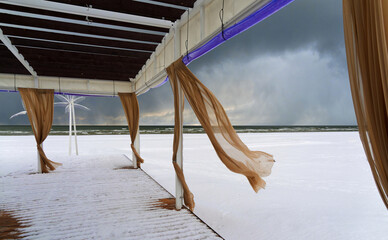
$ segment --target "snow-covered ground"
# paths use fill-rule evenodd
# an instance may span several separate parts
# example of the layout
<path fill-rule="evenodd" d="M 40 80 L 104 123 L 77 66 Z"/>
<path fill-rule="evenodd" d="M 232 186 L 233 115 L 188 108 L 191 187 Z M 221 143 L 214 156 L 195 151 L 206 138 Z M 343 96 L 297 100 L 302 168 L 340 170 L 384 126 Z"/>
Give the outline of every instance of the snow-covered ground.
<path fill-rule="evenodd" d="M 210 229 L 187 209 L 176 211 L 160 207 L 160 199 L 170 199 L 171 195 L 144 172 L 139 169 L 121 169 L 119 168 L 131 166 L 132 162 L 123 154 L 112 154 L 103 156 L 92 155 L 66 159 L 62 167 L 50 174 L 16 174 L 1 178 L 3 184 L 0 189 L 0 209 L 9 211 L 23 223 L 22 235 L 25 239 L 38 240 L 44 239 L 53 240 L 71 239 L 75 240 L 96 239 L 129 239 L 133 240 L 156 239 L 160 240 L 173 239 L 188 239 L 192 240 L 207 239 L 221 239 Z"/>
<path fill-rule="evenodd" d="M 376 188 L 357 133 L 353 132 L 336 132 L 328 133 L 267 133 L 239 134 L 243 141 L 253 150 L 261 150 L 273 154 L 276 160 L 271 176 L 266 178 L 267 188 L 256 194 L 243 176 L 230 172 L 217 157 L 205 134 L 184 134 L 184 169 L 187 181 L 195 197 L 196 204 L 195 213 L 226 239 L 343 239 L 388 239 L 388 213 L 381 200 Z M 145 160 L 143 169 L 173 194 L 175 187 L 175 179 L 171 160 L 173 135 L 141 135 L 141 154 Z M 0 136 L 0 176 L 17 175 L 27 172 L 33 172 L 36 168 L 36 155 L 33 136 Z M 92 159 L 92 154 L 99 157 L 125 153 L 130 156 L 129 135 L 112 135 L 108 136 L 82 136 L 78 137 L 81 158 Z M 77 157 L 68 158 L 68 136 L 49 136 L 45 143 L 46 154 L 52 160 L 61 162 L 76 161 Z"/>

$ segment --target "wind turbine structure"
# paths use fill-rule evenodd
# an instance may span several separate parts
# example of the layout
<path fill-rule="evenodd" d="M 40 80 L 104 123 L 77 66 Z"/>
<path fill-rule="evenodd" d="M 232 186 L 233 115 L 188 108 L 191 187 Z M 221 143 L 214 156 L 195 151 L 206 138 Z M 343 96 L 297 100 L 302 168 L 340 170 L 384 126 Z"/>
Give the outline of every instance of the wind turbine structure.
<path fill-rule="evenodd" d="M 27 113 L 24 102 L 22 100 L 21 102 L 24 110 L 17 113 L 11 116 L 9 119 L 11 119 L 18 116 L 22 115 L 26 115 Z M 37 165 L 38 169 L 38 172 L 41 172 L 42 170 L 41 166 L 40 155 L 38 151 L 37 153 L 37 157 L 38 161 Z M 43 143 L 40 144 L 43 150 Z"/>
<path fill-rule="evenodd" d="M 75 108 L 86 110 L 90 110 L 89 108 L 78 103 L 85 99 L 85 97 L 81 96 L 82 97 L 78 97 L 71 95 L 64 95 L 66 96 L 60 95 L 56 95 L 57 98 L 61 100 L 61 102 L 56 102 L 53 104 L 57 106 L 61 106 L 65 107 L 65 112 L 69 112 L 69 155 L 71 155 L 71 145 L 72 130 L 72 126 L 74 127 L 75 147 L 76 151 L 76 155 L 78 155 L 77 133 L 76 129 L 75 112 Z"/>

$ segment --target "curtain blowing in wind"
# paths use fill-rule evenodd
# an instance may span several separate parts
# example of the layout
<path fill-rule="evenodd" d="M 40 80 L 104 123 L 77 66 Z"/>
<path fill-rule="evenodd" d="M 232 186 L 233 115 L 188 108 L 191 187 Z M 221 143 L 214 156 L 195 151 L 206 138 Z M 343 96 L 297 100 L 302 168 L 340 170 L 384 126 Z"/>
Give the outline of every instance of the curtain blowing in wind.
<path fill-rule="evenodd" d="M 270 175 L 274 160 L 272 155 L 259 151 L 251 151 L 241 140 L 238 136 L 229 120 L 225 111 L 222 106 L 210 90 L 205 87 L 185 65 L 180 58 L 168 67 L 167 71 L 174 94 L 175 118 L 175 124 L 180 122 L 180 118 L 178 110 L 179 104 L 183 105 L 183 101 L 179 103 L 177 83 L 179 82 L 181 89 L 209 138 L 217 154 L 226 167 L 233 172 L 245 175 L 255 192 L 265 187 L 266 182 L 261 178 Z M 183 177 L 183 184 L 185 195 L 185 203 L 189 207 L 195 203 L 189 203 L 192 197 L 186 196 L 186 191 L 188 195 L 192 194 L 188 189 L 187 185 L 184 181 L 183 172 L 176 163 L 176 154 L 179 137 L 179 127 L 175 125 L 174 134 L 174 142 L 173 163 L 176 170 L 178 167 L 177 175 Z M 189 201 L 186 203 L 186 197 Z"/>
<path fill-rule="evenodd" d="M 345 42 L 350 83 L 353 101 L 358 124 L 360 137 L 380 195 L 388 209 L 388 52 L 387 48 L 388 32 L 388 0 L 343 0 L 343 11 Z"/>
<path fill-rule="evenodd" d="M 41 167 L 43 173 L 47 173 L 51 170 L 52 172 L 58 166 L 63 164 L 49 160 L 46 156 L 41 146 L 44 141 L 48 135 L 52 126 L 53 119 L 54 105 L 54 89 L 42 89 L 22 88 L 18 88 L 19 91 L 25 106 L 30 123 L 35 137 L 40 158 Z"/>
<path fill-rule="evenodd" d="M 138 167 L 145 161 L 142 159 L 134 146 L 134 144 L 139 126 L 139 107 L 137 97 L 135 93 L 118 93 L 119 96 L 123 106 L 128 124 L 128 126 L 131 138 L 131 148 L 136 157 Z"/>

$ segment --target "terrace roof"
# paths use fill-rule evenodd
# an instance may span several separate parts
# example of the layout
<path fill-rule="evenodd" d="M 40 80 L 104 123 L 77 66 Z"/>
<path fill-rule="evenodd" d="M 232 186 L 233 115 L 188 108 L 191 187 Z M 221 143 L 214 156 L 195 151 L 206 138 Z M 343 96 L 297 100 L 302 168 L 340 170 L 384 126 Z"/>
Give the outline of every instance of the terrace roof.
<path fill-rule="evenodd" d="M 139 95 L 165 82 L 167 76 L 165 68 L 183 55 L 185 65 L 276 12 L 294 0 L 188 0 L 184 1 L 174 0 L 58 0 L 51 1 L 37 0 L 0 0 L 0 91 L 17 91 L 18 87 L 54 89 L 56 93 L 115 96 L 120 92 L 135 92 Z"/>
<path fill-rule="evenodd" d="M 45 9 L 42 5 L 49 1 L 0 1 L 0 27 L 3 32 L 39 75 L 65 77 L 128 81 L 136 75 L 169 30 L 172 25 L 184 12 L 188 8 L 192 8 L 195 0 L 187 0 L 183 1 L 175 0 L 147 1 L 99 0 L 57 0 L 49 2 L 62 4 L 54 5 L 50 10 L 50 6 Z M 3 43 L 0 43 L 0 73 L 29 74 L 25 67 L 15 58 Z M 144 17 L 142 25 L 123 21 L 133 15 Z M 106 18 L 93 16 L 93 11 L 106 12 Z M 76 12 L 80 10 L 90 12 L 91 17 Z M 121 18 L 113 19 L 114 14 L 120 14 Z M 67 12 L 64 6 L 72 10 Z"/>

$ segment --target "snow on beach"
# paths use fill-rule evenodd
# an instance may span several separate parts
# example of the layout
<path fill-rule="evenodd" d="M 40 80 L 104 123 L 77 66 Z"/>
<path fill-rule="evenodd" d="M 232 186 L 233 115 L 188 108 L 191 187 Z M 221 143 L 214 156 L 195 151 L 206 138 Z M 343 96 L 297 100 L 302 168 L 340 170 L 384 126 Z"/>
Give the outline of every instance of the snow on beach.
<path fill-rule="evenodd" d="M 187 181 L 195 197 L 196 204 L 195 213 L 226 239 L 388 239 L 388 214 L 379 196 L 361 145 L 357 132 L 317 132 L 315 133 L 251 133 L 239 134 L 243 141 L 253 150 L 261 150 L 273 154 L 276 160 L 271 176 L 266 178 L 267 187 L 256 195 L 244 177 L 231 172 L 219 160 L 205 134 L 184 134 L 184 169 Z M 110 156 L 114 157 L 124 153 L 131 157 L 128 135 L 109 135 L 104 136 L 78 136 L 80 157 L 68 157 L 68 136 L 49 136 L 45 143 L 46 154 L 50 159 L 64 163 L 80 160 L 93 161 L 93 155 L 110 161 Z M 171 160 L 173 135 L 167 134 L 141 134 L 141 154 L 145 160 L 143 169 L 173 194 L 175 187 L 175 178 Z M 0 176 L 19 175 L 36 170 L 36 157 L 34 136 L 0 136 Z"/>

